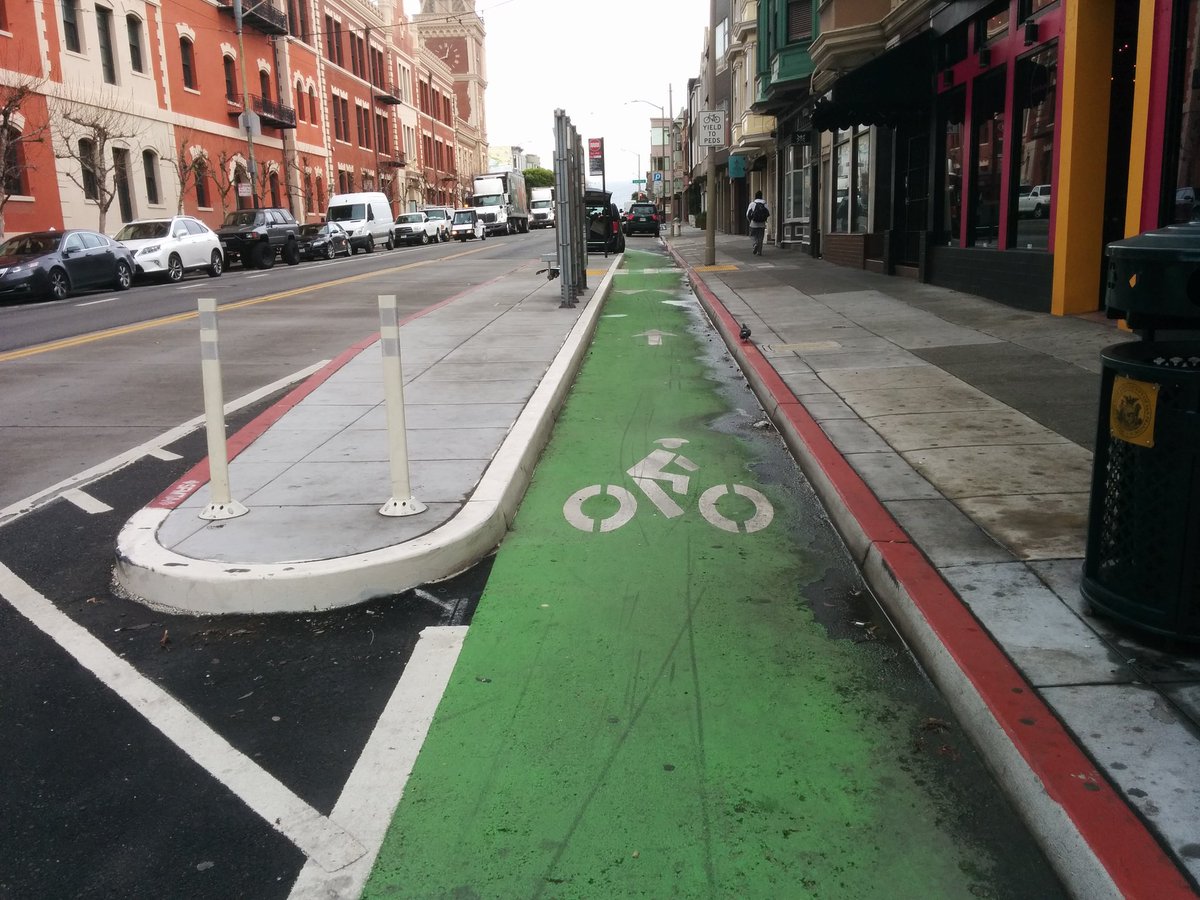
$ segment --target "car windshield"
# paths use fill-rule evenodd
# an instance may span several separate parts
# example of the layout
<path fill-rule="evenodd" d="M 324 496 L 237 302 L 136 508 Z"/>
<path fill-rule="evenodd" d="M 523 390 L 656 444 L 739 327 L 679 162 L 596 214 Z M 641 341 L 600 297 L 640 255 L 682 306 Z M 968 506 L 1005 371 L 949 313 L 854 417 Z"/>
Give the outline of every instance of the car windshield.
<path fill-rule="evenodd" d="M 476 220 L 476 215 L 474 211 L 456 211 L 454 215 L 453 222 L 455 224 L 471 224 Z"/>
<path fill-rule="evenodd" d="M 1019 196 L 1024 197 L 1029 196 L 1033 189 L 1032 185 L 1019 185 Z"/>
<path fill-rule="evenodd" d="M 553 201 L 549 200 L 537 200 L 532 202 L 532 208 L 537 209 L 546 209 L 552 207 Z"/>
<path fill-rule="evenodd" d="M 431 209 L 425 211 L 428 218 L 433 219 L 444 219 L 448 218 L 447 214 L 445 210 Z"/>
<path fill-rule="evenodd" d="M 223 220 L 223 226 L 251 226 L 256 224 L 262 214 L 253 210 L 238 210 L 228 213 Z"/>
<path fill-rule="evenodd" d="M 421 223 L 424 219 L 423 215 L 419 213 L 413 213 L 411 214 L 406 214 L 398 216 L 396 220 L 397 223 Z"/>
<path fill-rule="evenodd" d="M 489 194 L 487 195 L 480 195 L 475 197 L 475 206 L 498 206 L 503 205 L 503 197 L 499 194 Z"/>
<path fill-rule="evenodd" d="M 0 245 L 0 256 L 15 256 L 38 255 L 52 252 L 58 249 L 62 239 L 62 234 L 42 233 L 32 233 L 18 236 L 11 238 Z"/>
<path fill-rule="evenodd" d="M 366 220 L 366 208 L 364 204 L 347 204 L 331 207 L 328 209 L 328 220 L 336 222 L 359 220 Z"/>
<path fill-rule="evenodd" d="M 120 241 L 158 239 L 167 237 L 170 232 L 170 221 L 158 221 L 138 222 L 126 224 L 116 235 L 115 240 Z"/>

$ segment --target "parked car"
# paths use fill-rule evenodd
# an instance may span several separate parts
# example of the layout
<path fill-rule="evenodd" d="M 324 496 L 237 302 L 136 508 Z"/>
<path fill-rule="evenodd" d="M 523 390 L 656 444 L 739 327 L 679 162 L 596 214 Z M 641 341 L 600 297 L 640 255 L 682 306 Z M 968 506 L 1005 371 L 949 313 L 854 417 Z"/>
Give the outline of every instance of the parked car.
<path fill-rule="evenodd" d="M 298 238 L 298 246 L 302 257 L 309 259 L 331 259 L 340 254 L 351 256 L 349 237 L 341 226 L 335 223 L 308 223 L 300 227 Z"/>
<path fill-rule="evenodd" d="M 1174 223 L 1178 224 L 1192 221 L 1200 215 L 1200 208 L 1196 201 L 1196 188 L 1192 186 L 1177 187 L 1175 198 Z"/>
<path fill-rule="evenodd" d="M 1018 215 L 1031 215 L 1035 218 L 1042 218 L 1049 215 L 1051 200 L 1051 184 L 1046 184 L 1031 186 L 1021 185 L 1018 196 Z"/>
<path fill-rule="evenodd" d="M 438 222 L 429 218 L 424 212 L 403 213 L 396 218 L 393 233 L 393 243 L 418 244 L 425 245 L 439 240 L 439 232 L 440 228 Z"/>
<path fill-rule="evenodd" d="M 589 189 L 584 191 L 584 204 L 588 223 L 587 240 L 587 248 L 588 252 L 617 253 L 625 251 L 625 242 L 621 227 L 621 219 L 619 209 L 611 200 L 611 192 L 594 189 Z"/>
<path fill-rule="evenodd" d="M 486 240 L 487 234 L 485 225 L 482 218 L 474 208 L 456 210 L 452 220 L 452 236 L 463 242 L 469 239 L 476 238 Z"/>
<path fill-rule="evenodd" d="M 633 202 L 629 207 L 624 216 L 624 231 L 625 235 L 642 234 L 650 234 L 656 237 L 660 236 L 660 217 L 656 206 L 652 203 Z"/>
<path fill-rule="evenodd" d="M 115 240 L 125 245 L 133 255 L 136 275 L 160 277 L 169 282 L 179 282 L 186 272 L 203 269 L 212 277 L 220 276 L 224 268 L 224 255 L 220 239 L 206 224 L 190 216 L 137 220 L 125 224 L 115 236 Z"/>
<path fill-rule="evenodd" d="M 350 237 L 352 254 L 361 249 L 370 254 L 379 245 L 390 251 L 394 246 L 393 226 L 391 204 L 384 193 L 376 192 L 358 192 L 335 195 L 329 198 L 326 220 L 340 224 Z"/>
<path fill-rule="evenodd" d="M 444 242 L 450 240 L 451 234 L 451 227 L 454 211 L 453 207 L 439 206 L 425 206 L 422 210 L 430 219 L 437 222 L 439 229 L 439 239 Z"/>
<path fill-rule="evenodd" d="M 130 287 L 134 273 L 133 254 L 122 244 L 102 234 L 87 230 L 31 232 L 12 237 L 0 244 L 0 296 L 45 296 L 61 301 L 77 291 L 93 288 L 114 288 L 121 291 Z"/>
<path fill-rule="evenodd" d="M 273 267 L 277 257 L 292 266 L 300 262 L 298 243 L 299 225 L 289 210 L 282 208 L 249 208 L 229 212 L 217 232 L 225 251 L 227 265 L 240 258 L 244 267 L 266 269 Z"/>

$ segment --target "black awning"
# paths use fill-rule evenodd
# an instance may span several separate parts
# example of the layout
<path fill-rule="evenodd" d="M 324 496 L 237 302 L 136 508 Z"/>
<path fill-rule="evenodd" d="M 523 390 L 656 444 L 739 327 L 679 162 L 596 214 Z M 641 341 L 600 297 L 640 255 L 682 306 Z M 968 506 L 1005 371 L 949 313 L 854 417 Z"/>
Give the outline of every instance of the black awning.
<path fill-rule="evenodd" d="M 822 98 L 817 101 L 813 115 L 814 127 L 823 132 L 859 125 L 895 125 L 901 120 L 915 118 L 930 109 L 934 93 L 935 53 L 933 32 L 926 30 L 887 51 L 839 78 L 834 84 L 829 98 Z"/>

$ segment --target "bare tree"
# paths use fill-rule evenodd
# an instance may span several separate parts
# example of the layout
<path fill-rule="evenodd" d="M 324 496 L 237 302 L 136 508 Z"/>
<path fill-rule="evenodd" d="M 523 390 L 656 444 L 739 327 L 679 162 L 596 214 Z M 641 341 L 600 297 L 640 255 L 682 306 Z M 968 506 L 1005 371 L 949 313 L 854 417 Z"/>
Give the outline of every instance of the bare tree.
<path fill-rule="evenodd" d="M 177 214 L 183 213 L 186 193 L 203 175 L 204 167 L 201 162 L 205 152 L 195 144 L 195 131 L 189 127 L 181 127 L 175 131 L 175 142 L 168 152 L 161 152 L 162 158 L 170 160 L 177 178 L 179 188 L 177 203 Z"/>
<path fill-rule="evenodd" d="M 48 131 L 48 122 L 35 123 L 30 120 L 29 111 L 33 98 L 41 94 L 44 79 L 34 76 L 19 77 L 13 84 L 0 85 L 0 239 L 5 233 L 4 210 L 11 196 L 27 193 L 27 179 L 26 172 L 35 168 L 28 160 L 29 145 L 42 144 Z"/>
<path fill-rule="evenodd" d="M 248 180 L 246 164 L 242 156 L 238 153 L 231 154 L 228 150 L 221 150 L 218 155 L 217 166 L 208 166 L 208 175 L 216 186 L 221 200 L 222 218 L 229 211 L 229 197 L 235 193 L 236 185 L 240 182 Z M 235 209 L 237 203 L 235 195 L 234 200 Z"/>
<path fill-rule="evenodd" d="M 54 101 L 54 119 L 59 125 L 61 141 L 55 148 L 56 159 L 74 161 L 74 166 L 63 167 L 63 173 L 83 191 L 85 197 L 96 202 L 98 209 L 97 231 L 105 232 L 107 211 L 118 194 L 120 173 L 112 149 L 121 144 L 138 145 L 146 127 L 145 122 L 124 110 L 109 105 L 111 101 L 98 98 L 93 102 L 77 99 L 67 98 Z"/>

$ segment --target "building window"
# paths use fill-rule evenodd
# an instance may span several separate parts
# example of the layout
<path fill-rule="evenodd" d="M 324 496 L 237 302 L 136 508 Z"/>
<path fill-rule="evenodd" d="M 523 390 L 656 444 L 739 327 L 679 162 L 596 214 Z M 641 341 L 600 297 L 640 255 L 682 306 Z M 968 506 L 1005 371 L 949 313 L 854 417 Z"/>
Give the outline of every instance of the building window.
<path fill-rule="evenodd" d="M 326 198 L 323 178 L 318 177 L 316 180 L 317 206 L 318 211 L 326 208 Z"/>
<path fill-rule="evenodd" d="M 185 88 L 196 90 L 194 50 L 192 41 L 186 37 L 181 37 L 180 42 L 180 49 L 183 84 Z"/>
<path fill-rule="evenodd" d="M 1005 123 L 1005 71 L 1001 68 L 975 81 L 972 145 L 972 202 L 968 213 L 972 227 L 968 237 L 971 244 L 977 247 L 997 247 L 999 239 L 1000 214 L 1002 198 L 1001 183 L 1004 165 L 1003 150 Z"/>
<path fill-rule="evenodd" d="M 272 202 L 272 206 L 278 208 L 282 206 L 280 192 L 280 185 L 278 173 L 273 171 L 269 176 L 269 185 Z"/>
<path fill-rule="evenodd" d="M 310 121 L 314 124 L 319 124 L 315 91 L 316 90 L 310 87 L 308 96 L 309 98 L 309 105 Z"/>
<path fill-rule="evenodd" d="M 836 233 L 847 233 L 850 229 L 851 184 L 850 179 L 851 149 L 850 132 L 842 130 L 836 133 L 832 163 L 834 170 L 834 205 L 832 223 L 832 231 Z"/>
<path fill-rule="evenodd" d="M 126 20 L 131 67 L 134 72 L 144 73 L 144 68 L 142 48 L 142 22 L 136 15 L 127 15 Z"/>
<path fill-rule="evenodd" d="M 129 160 L 129 150 L 114 147 L 113 154 L 114 187 L 116 192 L 122 222 L 130 222 L 134 217 L 131 188 L 129 174 L 130 165 Z"/>
<path fill-rule="evenodd" d="M 198 208 L 210 209 L 210 204 L 208 190 L 208 181 L 209 175 L 207 165 L 204 159 L 196 159 L 194 170 L 195 189 L 197 204 Z"/>
<path fill-rule="evenodd" d="M 82 51 L 78 21 L 79 9 L 79 0 L 62 0 L 61 4 L 64 32 L 64 42 L 67 50 L 78 53 Z"/>
<path fill-rule="evenodd" d="M 112 10 L 101 6 L 96 6 L 96 16 L 99 51 L 103 77 L 107 84 L 117 84 L 117 79 L 112 34 L 112 27 L 113 17 Z"/>
<path fill-rule="evenodd" d="M 226 74 L 226 100 L 231 100 L 235 103 L 241 102 L 241 96 L 238 91 L 238 66 L 234 65 L 233 56 L 222 56 L 221 60 Z"/>
<path fill-rule="evenodd" d="M 146 192 L 147 204 L 156 205 L 160 202 L 157 178 L 158 159 L 154 151 L 146 150 L 142 155 Z"/>
<path fill-rule="evenodd" d="M 264 101 L 271 101 L 272 95 L 270 77 L 269 73 L 264 70 L 260 70 L 260 95 Z"/>
<path fill-rule="evenodd" d="M 811 40 L 813 19 L 812 0 L 789 0 L 787 7 L 787 43 Z"/>
<path fill-rule="evenodd" d="M 1014 97 L 1016 121 L 1019 125 L 1019 171 L 1013 180 L 1019 185 L 1015 213 L 1009 218 L 1015 225 L 1015 238 L 1011 245 L 1018 249 L 1045 250 L 1049 248 L 1049 216 L 1051 207 L 1054 148 L 1057 47 L 1053 45 L 1017 63 Z"/>
<path fill-rule="evenodd" d="M 964 181 L 963 174 L 965 114 L 965 90 L 960 88 L 950 93 L 943 95 L 940 99 L 941 164 L 940 169 L 940 183 L 936 184 L 940 199 L 940 231 L 947 246 L 960 246 Z"/>
<path fill-rule="evenodd" d="M 94 142 L 87 138 L 83 138 L 78 141 L 77 149 L 81 167 L 82 183 L 85 199 L 99 201 L 99 186 L 97 177 L 95 153 L 96 151 Z"/>
<path fill-rule="evenodd" d="M 5 144 L 5 153 L 3 161 L 3 182 L 4 190 L 7 195 L 27 196 L 24 156 L 21 135 L 15 128 L 9 127 Z"/>
<path fill-rule="evenodd" d="M 309 172 L 304 172 L 304 203 L 306 212 L 310 213 L 314 211 L 314 207 L 313 203 L 314 199 L 312 174 Z"/>
<path fill-rule="evenodd" d="M 0 31 L 9 31 L 10 29 L 9 19 L 6 7 L 6 0 L 0 0 Z"/>

